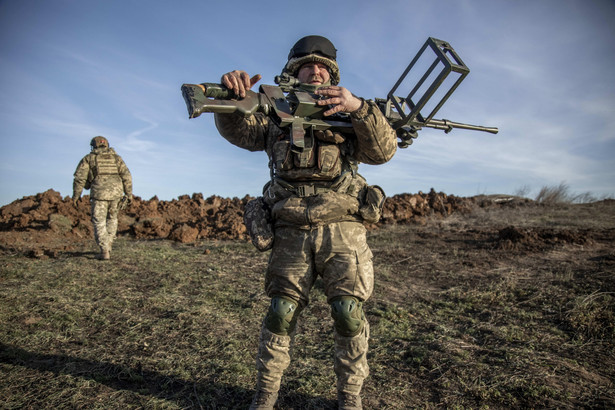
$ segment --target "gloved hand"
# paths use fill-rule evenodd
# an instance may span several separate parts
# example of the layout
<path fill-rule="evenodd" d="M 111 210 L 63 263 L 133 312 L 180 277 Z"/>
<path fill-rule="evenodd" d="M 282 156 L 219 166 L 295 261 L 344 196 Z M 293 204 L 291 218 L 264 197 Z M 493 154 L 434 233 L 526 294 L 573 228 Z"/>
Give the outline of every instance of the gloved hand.
<path fill-rule="evenodd" d="M 128 194 L 124 196 L 123 196 L 120 201 L 119 204 L 119 209 L 122 210 L 123 210 L 129 207 L 132 201 L 132 194 Z"/>
<path fill-rule="evenodd" d="M 344 142 L 345 139 L 343 135 L 339 133 L 335 132 L 335 133 L 328 129 L 323 131 L 322 130 L 318 130 L 314 132 L 314 136 L 318 139 L 324 142 L 339 144 L 343 142 Z"/>
<path fill-rule="evenodd" d="M 79 197 L 73 197 L 72 199 L 72 203 L 75 208 L 79 207 L 78 206 Z"/>

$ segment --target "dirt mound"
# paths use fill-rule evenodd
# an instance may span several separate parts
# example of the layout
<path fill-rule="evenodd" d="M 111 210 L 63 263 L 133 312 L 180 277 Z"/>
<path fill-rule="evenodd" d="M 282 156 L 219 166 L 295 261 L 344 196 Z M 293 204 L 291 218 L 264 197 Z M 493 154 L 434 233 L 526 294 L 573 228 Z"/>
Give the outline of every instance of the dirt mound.
<path fill-rule="evenodd" d="M 233 198 L 223 198 L 215 195 L 205 199 L 202 194 L 196 193 L 191 196 L 184 195 L 170 201 L 164 201 L 154 197 L 148 200 L 135 197 L 129 207 L 120 213 L 118 235 L 126 235 L 139 239 L 168 239 L 184 243 L 190 243 L 200 239 L 229 239 L 248 240 L 243 220 L 244 205 L 253 197 Z M 91 242 L 93 228 L 90 219 L 89 196 L 83 196 L 75 209 L 69 197 L 62 198 L 59 192 L 50 189 L 45 192 L 23 198 L 0 208 L 0 246 L 6 250 L 30 253 L 35 256 L 47 255 L 53 256 L 58 252 L 78 249 Z M 388 198 L 385 204 L 381 222 L 368 226 L 372 229 L 384 224 L 424 223 L 427 217 L 446 217 L 456 212 L 469 213 L 476 206 L 484 207 L 494 205 L 497 201 L 487 198 L 463 198 L 436 192 L 432 189 L 429 193 L 401 194 Z"/>
<path fill-rule="evenodd" d="M 416 194 L 399 194 L 386 199 L 380 224 L 412 223 L 424 223 L 426 217 L 435 215 L 445 217 L 450 215 L 455 212 L 470 213 L 476 201 L 471 198 L 463 198 L 436 192 L 433 189 L 427 194 L 420 192 Z"/>
<path fill-rule="evenodd" d="M 137 239 L 170 239 L 185 243 L 192 242 L 198 239 L 246 239 L 246 232 L 243 222 L 243 208 L 250 197 L 228 199 L 215 196 L 204 199 L 202 194 L 195 194 L 191 197 L 185 195 L 170 201 L 161 201 L 156 197 L 146 201 L 136 196 L 129 207 L 119 214 L 118 235 L 130 235 Z M 62 198 L 60 194 L 52 189 L 33 196 L 28 196 L 0 208 L 0 244 L 4 249 L 33 252 L 37 255 L 43 253 L 52 255 L 56 250 L 65 251 L 72 250 L 85 239 L 93 237 L 93 229 L 90 219 L 91 212 L 88 196 L 81 197 L 75 209 L 69 197 Z"/>
<path fill-rule="evenodd" d="M 593 243 L 590 232 L 584 231 L 573 231 L 566 229 L 557 231 L 557 230 L 546 228 L 528 228 L 524 229 L 513 226 L 509 226 L 499 231 L 496 242 L 496 248 L 506 250 L 520 250 L 522 249 L 535 251 L 556 245 L 564 244 L 587 245 Z"/>

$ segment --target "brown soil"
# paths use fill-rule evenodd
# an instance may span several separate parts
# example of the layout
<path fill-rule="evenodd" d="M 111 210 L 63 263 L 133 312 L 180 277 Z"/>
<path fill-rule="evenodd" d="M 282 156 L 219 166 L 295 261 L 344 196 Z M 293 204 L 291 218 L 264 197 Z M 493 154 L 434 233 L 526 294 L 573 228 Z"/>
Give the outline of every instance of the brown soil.
<path fill-rule="evenodd" d="M 372 330 L 371 373 L 364 390 L 365 408 L 588 408 L 615 408 L 615 350 L 615 199 L 586 204 L 542 204 L 512 196 L 481 196 L 464 198 L 433 192 L 395 195 L 387 200 L 381 223 L 369 226 L 369 241 L 377 277 L 374 293 L 364 307 Z M 244 337 L 258 328 L 268 301 L 255 285 L 263 282 L 267 254 L 259 253 L 247 242 L 242 212 L 249 197 L 230 199 L 196 194 L 169 201 L 136 199 L 120 216 L 118 248 L 110 263 L 95 261 L 88 197 L 82 198 L 77 207 L 51 189 L 0 208 L 0 250 L 5 302 L 0 325 L 7 335 L 0 344 L 0 367 L 8 374 L 0 392 L 11 408 L 66 407 L 92 408 L 103 402 L 113 408 L 193 408 L 197 402 L 244 409 L 251 399 L 254 370 L 252 366 L 257 339 Z M 297 354 L 278 403 L 281 408 L 295 408 L 297 403 L 312 403 L 304 408 L 336 408 L 331 387 L 330 334 L 323 324 L 332 321 L 321 283 L 302 318 Z"/>
<path fill-rule="evenodd" d="M 184 195 L 170 201 L 162 201 L 155 197 L 146 201 L 136 196 L 130 206 L 119 214 L 118 236 L 128 236 L 138 239 L 168 239 L 183 243 L 191 243 L 201 239 L 213 239 L 226 240 L 231 239 L 248 240 L 243 220 L 243 208 L 252 197 L 236 198 L 225 198 L 214 196 L 205 199 L 202 194 L 195 193 L 191 196 Z M 29 254 L 36 257 L 50 256 L 55 257 L 58 253 L 79 250 L 90 243 L 93 237 L 93 229 L 90 219 L 89 196 L 82 197 L 75 209 L 69 197 L 62 198 L 61 194 L 51 189 L 41 193 L 20 199 L 0 208 L 0 246 L 6 250 Z M 529 204 L 529 200 L 503 196 L 462 198 L 433 191 L 428 193 L 400 194 L 387 199 L 381 222 L 377 225 L 370 225 L 370 229 L 389 224 L 423 223 L 430 216 L 445 217 L 455 213 L 469 213 L 476 207 Z"/>

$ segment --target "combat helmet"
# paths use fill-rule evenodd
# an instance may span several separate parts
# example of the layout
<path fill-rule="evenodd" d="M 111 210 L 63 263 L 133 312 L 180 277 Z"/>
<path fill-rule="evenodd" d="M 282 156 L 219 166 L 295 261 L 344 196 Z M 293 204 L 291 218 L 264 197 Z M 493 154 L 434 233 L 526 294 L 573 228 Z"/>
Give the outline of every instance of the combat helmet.
<path fill-rule="evenodd" d="M 109 147 L 109 145 L 108 141 L 105 137 L 101 136 L 97 136 L 93 138 L 92 139 L 90 143 L 92 149 L 103 147 Z"/>
<path fill-rule="evenodd" d="M 292 47 L 288 56 L 288 60 L 282 72 L 292 75 L 294 78 L 303 64 L 310 62 L 318 62 L 327 66 L 329 70 L 331 78 L 331 82 L 334 86 L 340 82 L 340 73 L 336 58 L 337 51 L 331 41 L 324 37 L 316 35 L 311 35 L 302 38 L 296 42 L 294 46 Z"/>

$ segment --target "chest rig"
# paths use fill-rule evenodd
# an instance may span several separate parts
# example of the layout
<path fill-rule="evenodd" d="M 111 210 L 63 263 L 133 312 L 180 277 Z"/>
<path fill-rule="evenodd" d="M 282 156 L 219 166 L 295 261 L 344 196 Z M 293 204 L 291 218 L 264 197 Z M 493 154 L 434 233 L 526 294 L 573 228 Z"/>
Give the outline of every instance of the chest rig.
<path fill-rule="evenodd" d="M 358 165 L 352 158 L 352 147 L 350 140 L 353 133 L 352 125 L 348 114 L 339 113 L 325 118 L 322 113 L 331 107 L 318 105 L 317 101 L 320 97 L 313 93 L 319 87 L 303 84 L 299 86 L 285 93 L 281 87 L 262 85 L 259 90 L 273 102 L 272 111 L 276 114 L 271 116 L 282 132 L 272 146 L 270 158 L 270 167 L 272 183 L 277 182 L 298 196 L 309 196 L 331 190 L 332 183 L 343 174 L 349 172 L 355 173 Z"/>
<path fill-rule="evenodd" d="M 338 141 L 333 140 L 334 135 L 308 129 L 305 136 L 305 147 L 299 151 L 293 147 L 290 136 L 282 134 L 279 140 L 274 143 L 270 162 L 271 182 L 267 185 L 272 188 L 276 187 L 288 193 L 301 197 L 307 197 L 331 191 L 337 191 L 348 184 L 344 183 L 355 176 L 359 165 L 350 155 L 352 146 L 348 140 L 339 135 L 334 136 Z"/>

